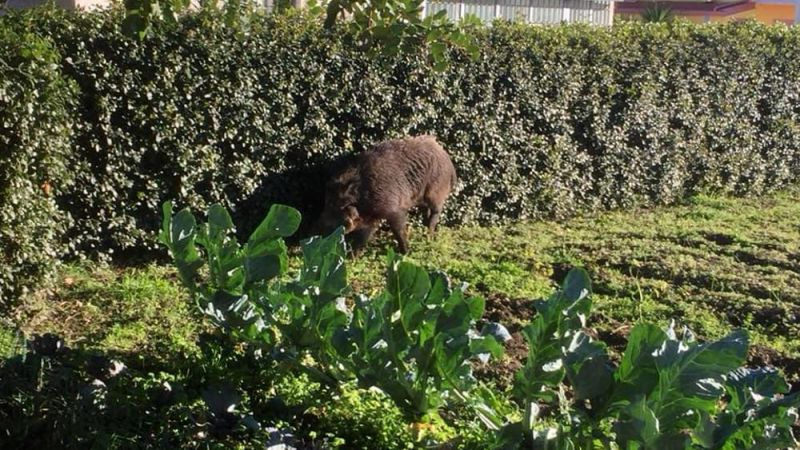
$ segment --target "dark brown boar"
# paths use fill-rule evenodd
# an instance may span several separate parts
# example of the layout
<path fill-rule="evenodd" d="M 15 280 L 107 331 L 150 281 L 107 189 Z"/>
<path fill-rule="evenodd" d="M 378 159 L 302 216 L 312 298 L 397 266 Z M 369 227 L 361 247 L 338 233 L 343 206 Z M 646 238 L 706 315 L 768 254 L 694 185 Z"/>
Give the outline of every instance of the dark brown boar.
<path fill-rule="evenodd" d="M 424 206 L 427 210 L 425 222 L 431 236 L 435 231 L 445 201 L 458 182 L 455 169 L 446 152 L 434 137 L 426 135 L 382 142 L 357 157 L 327 182 L 324 209 L 316 230 L 327 234 L 342 224 L 353 242 L 353 250 L 358 250 L 366 244 L 382 220 L 386 220 L 398 243 L 398 250 L 405 254 L 409 248 L 406 225 L 408 211 L 417 206 Z"/>

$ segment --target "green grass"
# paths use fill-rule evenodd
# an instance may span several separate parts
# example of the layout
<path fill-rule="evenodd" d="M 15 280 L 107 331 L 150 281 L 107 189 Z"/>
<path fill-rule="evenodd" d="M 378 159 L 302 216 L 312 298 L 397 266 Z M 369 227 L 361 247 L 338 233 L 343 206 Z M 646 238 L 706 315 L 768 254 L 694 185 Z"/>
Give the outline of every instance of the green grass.
<path fill-rule="evenodd" d="M 800 191 L 789 191 L 765 198 L 747 199 L 697 197 L 684 206 L 599 214 L 562 222 L 527 222 L 491 227 L 442 228 L 434 241 L 428 241 L 419 227 L 412 230 L 412 258 L 426 266 L 442 268 L 457 280 L 468 282 L 474 290 L 492 297 L 535 298 L 547 295 L 570 265 L 584 265 L 593 276 L 595 312 L 590 324 L 602 331 L 623 334 L 628 323 L 641 319 L 666 324 L 673 318 L 693 329 L 700 337 L 718 337 L 735 327 L 747 328 L 757 349 L 769 348 L 765 362 L 794 364 L 791 374 L 796 377 L 800 350 L 800 225 Z M 157 356 L 173 351 L 194 352 L 194 337 L 202 325 L 170 269 L 156 266 L 133 269 L 92 268 L 85 266 L 67 266 L 57 289 L 24 313 L 26 333 L 50 331 L 63 335 L 70 344 Z M 381 289 L 385 248 L 392 243 L 384 232 L 362 257 L 350 263 L 349 272 L 355 291 L 369 293 Z"/>
<path fill-rule="evenodd" d="M 13 325 L 4 321 L 0 321 L 0 359 L 10 358 L 19 354 L 24 353 L 25 348 L 21 333 L 13 327 Z"/>
<path fill-rule="evenodd" d="M 68 265 L 62 270 L 57 287 L 42 298 L 25 307 L 21 314 L 26 320 L 21 329 L 28 334 L 51 332 L 61 336 L 69 345 L 118 353 L 134 354 L 141 359 L 148 358 L 166 361 L 177 355 L 197 354 L 196 335 L 205 325 L 188 300 L 187 294 L 178 283 L 171 268 L 153 265 L 142 268 L 112 268 L 105 266 L 91 267 L 87 265 Z"/>
<path fill-rule="evenodd" d="M 559 223 L 551 222 L 520 223 L 487 228 L 475 227 L 443 229 L 435 241 L 429 242 L 422 238 L 422 230 L 415 229 L 411 257 L 424 265 L 443 268 L 456 278 L 467 282 L 484 294 L 499 294 L 513 298 L 537 298 L 548 294 L 570 265 L 583 265 L 593 277 L 595 313 L 590 323 L 602 331 L 625 330 L 630 322 L 642 319 L 667 325 L 672 318 L 689 327 L 702 337 L 719 337 L 737 327 L 749 329 L 754 347 L 767 347 L 779 353 L 769 352 L 767 362 L 780 363 L 783 358 L 800 359 L 800 211 L 800 192 L 790 191 L 764 198 L 747 199 L 696 197 L 685 206 L 598 214 Z M 367 290 L 378 289 L 382 264 L 382 247 L 391 244 L 386 237 L 352 265 L 352 272 Z M 796 361 L 791 370 L 793 377 L 798 376 Z"/>

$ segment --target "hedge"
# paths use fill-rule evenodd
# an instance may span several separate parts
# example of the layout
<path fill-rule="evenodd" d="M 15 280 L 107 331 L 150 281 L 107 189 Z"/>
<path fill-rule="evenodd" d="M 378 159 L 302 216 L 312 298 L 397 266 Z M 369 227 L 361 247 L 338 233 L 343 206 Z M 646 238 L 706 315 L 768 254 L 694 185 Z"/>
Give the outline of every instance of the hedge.
<path fill-rule="evenodd" d="M 7 24 L 32 30 L 54 42 L 61 54 L 63 75 L 80 86 L 79 107 L 74 119 L 75 184 L 59 198 L 60 206 L 75 219 L 67 240 L 75 254 L 143 253 L 155 247 L 153 236 L 159 225 L 159 204 L 168 199 L 200 209 L 219 200 L 232 209 L 245 234 L 274 201 L 297 206 L 311 220 L 320 207 L 323 182 L 333 160 L 386 138 L 415 133 L 435 133 L 453 158 L 463 185 L 445 209 L 446 223 L 492 223 L 509 219 L 566 217 L 580 211 L 673 203 L 695 193 L 760 194 L 796 181 L 800 166 L 800 28 L 743 23 L 718 25 L 624 23 L 609 29 L 575 25 L 542 27 L 499 22 L 478 32 L 482 53 L 477 61 L 451 50 L 449 69 L 436 73 L 421 52 L 373 59 L 349 46 L 342 31 L 326 34 L 317 20 L 298 13 L 253 17 L 246 34 L 224 27 L 218 19 L 201 14 L 184 17 L 177 26 L 163 27 L 141 42 L 121 34 L 119 13 L 75 14 L 50 9 L 1 19 Z"/>
<path fill-rule="evenodd" d="M 62 252 L 60 237 L 68 218 L 56 208 L 55 195 L 68 184 L 69 176 L 65 164 L 70 148 L 70 103 L 74 92 L 67 80 L 63 79 L 59 71 L 59 56 L 46 40 L 29 33 L 19 33 L 0 27 L 0 307 L 34 289 L 52 273 L 54 261 Z"/>

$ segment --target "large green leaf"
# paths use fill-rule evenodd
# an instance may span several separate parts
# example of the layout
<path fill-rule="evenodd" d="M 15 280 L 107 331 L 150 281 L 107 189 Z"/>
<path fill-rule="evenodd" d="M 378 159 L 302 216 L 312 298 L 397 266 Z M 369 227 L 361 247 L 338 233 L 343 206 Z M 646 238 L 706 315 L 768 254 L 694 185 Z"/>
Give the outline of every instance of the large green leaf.
<path fill-rule="evenodd" d="M 171 231 L 171 225 L 173 214 L 173 205 L 171 201 L 167 201 L 162 204 L 162 226 L 159 235 L 159 241 L 166 246 L 171 249 L 172 248 Z"/>
<path fill-rule="evenodd" d="M 449 277 L 444 272 L 438 271 L 434 271 L 430 276 L 431 287 L 425 300 L 425 303 L 429 305 L 435 305 L 443 303 L 451 294 L 451 283 Z"/>
<path fill-rule="evenodd" d="M 208 214 L 209 237 L 214 240 L 221 243 L 224 237 L 234 228 L 232 220 L 229 213 L 224 207 L 217 203 L 215 203 L 209 207 Z"/>
<path fill-rule="evenodd" d="M 571 303 L 575 303 L 591 295 L 591 281 L 587 271 L 581 268 L 573 268 L 568 273 L 562 286 L 562 291 L 565 298 Z"/>
<path fill-rule="evenodd" d="M 387 286 L 388 292 L 403 302 L 407 302 L 412 300 L 417 303 L 422 303 L 427 296 L 431 286 L 429 274 L 422 268 L 404 260 L 397 260 L 390 272 L 390 278 Z"/>
<path fill-rule="evenodd" d="M 287 249 L 282 240 L 274 239 L 261 241 L 257 245 L 249 246 L 245 252 L 244 265 L 246 276 L 246 282 L 250 285 L 261 282 L 270 280 L 286 272 L 288 261 Z"/>
<path fill-rule="evenodd" d="M 347 274 L 345 260 L 346 249 L 345 244 L 344 229 L 340 227 L 328 236 L 324 237 L 315 236 L 303 242 L 303 267 L 301 271 L 300 282 L 304 286 L 308 285 L 316 287 L 320 294 L 324 294 L 329 298 L 343 295 L 348 287 Z"/>
<path fill-rule="evenodd" d="M 260 316 L 257 312 L 250 298 L 246 295 L 237 295 L 221 290 L 217 290 L 206 305 L 204 312 L 218 325 L 232 331 L 245 328 L 249 325 L 260 321 Z"/>
<path fill-rule="evenodd" d="M 564 362 L 567 377 L 574 390 L 576 400 L 591 399 L 608 395 L 611 387 L 613 376 L 604 345 L 597 342 L 593 342 L 589 336 L 582 332 L 578 332 L 573 337 L 565 352 Z"/>
<path fill-rule="evenodd" d="M 472 296 L 464 299 L 464 300 L 468 307 L 469 314 L 468 319 L 471 321 L 475 321 L 481 318 L 483 315 L 485 307 L 485 301 L 482 297 L 478 296 Z"/>
<path fill-rule="evenodd" d="M 260 247 L 265 241 L 269 241 L 290 236 L 296 232 L 301 222 L 301 215 L 297 210 L 288 206 L 280 205 L 276 204 L 271 207 L 266 217 L 251 235 L 248 241 L 248 248 L 252 249 Z"/>
<path fill-rule="evenodd" d="M 482 300 L 480 305 L 475 305 L 474 298 L 465 298 L 463 291 L 459 289 L 452 292 L 450 296 L 444 304 L 437 318 L 436 325 L 436 333 L 452 338 L 456 338 L 466 335 L 473 325 L 472 314 L 478 307 L 482 308 Z"/>
<path fill-rule="evenodd" d="M 523 403 L 539 400 L 549 401 L 556 397 L 556 390 L 566 374 L 565 357 L 573 336 L 580 332 L 591 309 L 591 284 L 586 270 L 575 268 L 569 272 L 560 289 L 546 300 L 534 302 L 538 314 L 523 330 L 523 334 L 528 344 L 528 357 L 522 369 L 516 374 L 514 388 L 515 396 Z M 572 356 L 573 370 L 577 373 L 583 366 L 580 353 Z M 581 384 L 582 395 L 596 392 L 597 386 L 585 385 Z M 607 379 L 601 378 L 601 384 L 606 383 Z M 597 361 L 589 364 L 601 366 Z M 583 383 L 576 379 L 574 383 Z M 583 348 L 588 350 L 591 346 Z"/>
<path fill-rule="evenodd" d="M 720 340 L 707 343 L 699 344 L 688 338 L 678 339 L 668 332 L 668 338 L 654 354 L 659 373 L 663 396 L 669 395 L 673 392 L 678 395 L 715 400 L 724 392 L 724 376 L 743 364 L 746 358 L 749 338 L 744 330 L 737 330 Z"/>
<path fill-rule="evenodd" d="M 495 358 L 499 358 L 503 356 L 504 348 L 493 336 L 486 336 L 479 338 L 474 338 L 469 341 L 469 349 L 471 354 L 476 355 L 490 355 Z M 485 362 L 486 358 L 482 358 Z"/>
<path fill-rule="evenodd" d="M 785 394 L 789 392 L 789 386 L 785 380 L 776 369 L 767 367 L 753 369 L 740 367 L 727 374 L 727 380 L 725 387 L 730 397 L 727 405 L 727 409 L 733 411 L 742 412 L 746 407 L 758 403 L 758 399 L 763 397 L 767 398 L 771 398 L 779 394 Z"/>
<path fill-rule="evenodd" d="M 334 333 L 337 337 L 336 348 L 347 355 L 361 385 L 374 385 L 385 391 L 403 411 L 409 420 L 419 421 L 436 415 L 435 411 L 449 398 L 454 397 L 452 390 L 457 389 L 459 399 L 475 384 L 470 359 L 476 356 L 502 355 L 502 346 L 490 336 L 482 336 L 472 327 L 483 311 L 483 300 L 475 297 L 466 298 L 462 287 L 451 287 L 446 275 L 438 272 L 429 273 L 421 267 L 390 252 L 387 257 L 388 267 L 385 290 L 372 300 L 358 299 L 350 328 L 346 334 L 352 340 L 350 346 L 343 342 L 344 332 Z"/>
<path fill-rule="evenodd" d="M 751 369 L 747 368 L 739 368 L 728 374 L 725 387 L 729 398 L 724 409 L 714 420 L 704 421 L 698 429 L 698 434 L 703 437 L 703 443 L 710 448 L 739 448 L 759 441 L 758 448 L 787 448 L 797 444 L 792 435 L 791 428 L 798 418 L 796 409 L 800 404 L 800 396 L 796 394 L 780 397 L 789 392 L 789 386 L 777 370 L 770 368 Z"/>
<path fill-rule="evenodd" d="M 628 342 L 619 366 L 614 375 L 616 385 L 613 400 L 621 402 L 628 402 L 648 394 L 659 384 L 659 374 L 654 355 L 666 340 L 667 336 L 663 330 L 653 324 L 639 323 L 633 327 L 628 337 Z"/>
<path fill-rule="evenodd" d="M 658 418 L 655 413 L 648 405 L 644 398 L 640 398 L 625 408 L 625 415 L 627 419 L 616 424 L 615 429 L 618 443 L 624 448 L 640 448 L 656 450 L 656 444 L 661 436 Z M 631 444 L 638 444 L 642 447 L 635 445 L 631 447 Z"/>
<path fill-rule="evenodd" d="M 387 290 L 393 297 L 400 314 L 401 322 L 406 333 L 410 333 L 414 331 L 423 316 L 425 301 L 431 286 L 429 274 L 424 269 L 404 260 L 397 259 L 390 269 Z"/>
<path fill-rule="evenodd" d="M 800 407 L 800 393 L 796 393 L 780 399 L 767 399 L 761 402 L 761 406 L 748 411 L 733 420 L 728 416 L 724 415 L 718 419 L 718 423 L 713 424 L 713 441 L 711 447 L 728 450 L 735 450 L 743 448 L 776 449 L 798 448 L 798 443 L 793 434 L 792 428 L 800 418 L 798 414 L 798 407 Z"/>
<path fill-rule="evenodd" d="M 565 374 L 561 340 L 553 338 L 553 326 L 549 327 L 543 316 L 538 316 L 521 331 L 528 345 L 528 355 L 525 364 L 515 376 L 514 391 L 516 396 L 519 400 L 528 402 L 541 399 L 548 401 L 553 399 L 556 395 L 553 391 L 563 379 Z"/>
<path fill-rule="evenodd" d="M 170 224 L 169 237 L 170 241 L 176 250 L 180 252 L 193 245 L 197 229 L 196 219 L 188 209 L 183 209 L 173 217 Z"/>
<path fill-rule="evenodd" d="M 176 215 L 172 215 L 172 202 L 164 202 L 163 208 L 162 229 L 160 233 L 160 240 L 167 246 L 171 253 L 181 279 L 185 286 L 194 293 L 198 288 L 195 282 L 198 272 L 204 263 L 199 254 L 195 245 L 196 234 L 197 228 L 195 218 L 188 209 L 184 209 Z"/>
<path fill-rule="evenodd" d="M 718 400 L 724 391 L 725 376 L 744 362 L 747 349 L 747 334 L 741 331 L 735 331 L 721 340 L 705 343 L 698 343 L 687 329 L 679 338 L 672 326 L 663 334 L 657 333 L 652 326 L 642 325 L 635 329 L 617 375 L 617 385 L 613 398 L 619 403 L 645 401 L 649 410 L 653 412 L 658 420 L 661 436 L 658 441 L 660 448 L 681 448 L 687 436 L 685 431 L 703 429 L 702 418 L 715 414 Z M 637 419 L 629 416 L 633 411 L 629 405 L 621 414 L 623 424 Z"/>

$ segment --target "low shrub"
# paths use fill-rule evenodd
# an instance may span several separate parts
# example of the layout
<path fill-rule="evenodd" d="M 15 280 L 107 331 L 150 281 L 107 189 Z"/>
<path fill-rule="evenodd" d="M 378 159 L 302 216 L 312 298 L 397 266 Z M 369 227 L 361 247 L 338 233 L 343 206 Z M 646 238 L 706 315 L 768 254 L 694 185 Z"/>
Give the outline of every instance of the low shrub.
<path fill-rule="evenodd" d="M 66 215 L 56 207 L 55 197 L 68 187 L 71 174 L 67 167 L 71 146 L 70 115 L 74 91 L 70 81 L 62 77 L 59 66 L 59 55 L 47 39 L 28 32 L 17 32 L 0 26 L 0 312 L 14 306 L 22 296 L 39 285 L 50 274 L 62 253 L 61 238 L 66 226 Z"/>
<path fill-rule="evenodd" d="M 11 358 L 0 360 L 0 445 L 4 448 L 62 448 L 66 449 L 97 448 L 232 448 L 241 449 L 292 442 L 288 430 L 263 425 L 255 421 L 249 410 L 251 400 L 226 382 L 232 378 L 237 382 L 250 382 L 250 389 L 264 389 L 264 374 L 247 369 L 240 358 L 228 358 L 223 367 L 214 367 L 216 362 L 212 358 L 191 360 L 176 373 L 143 370 L 135 367 L 126 367 L 121 360 L 107 355 L 69 347 L 58 337 L 50 334 L 35 337 L 28 342 L 28 350 Z M 223 378 L 216 377 L 213 372 L 219 368 L 225 372 Z M 127 358 L 136 365 L 136 358 Z"/>

